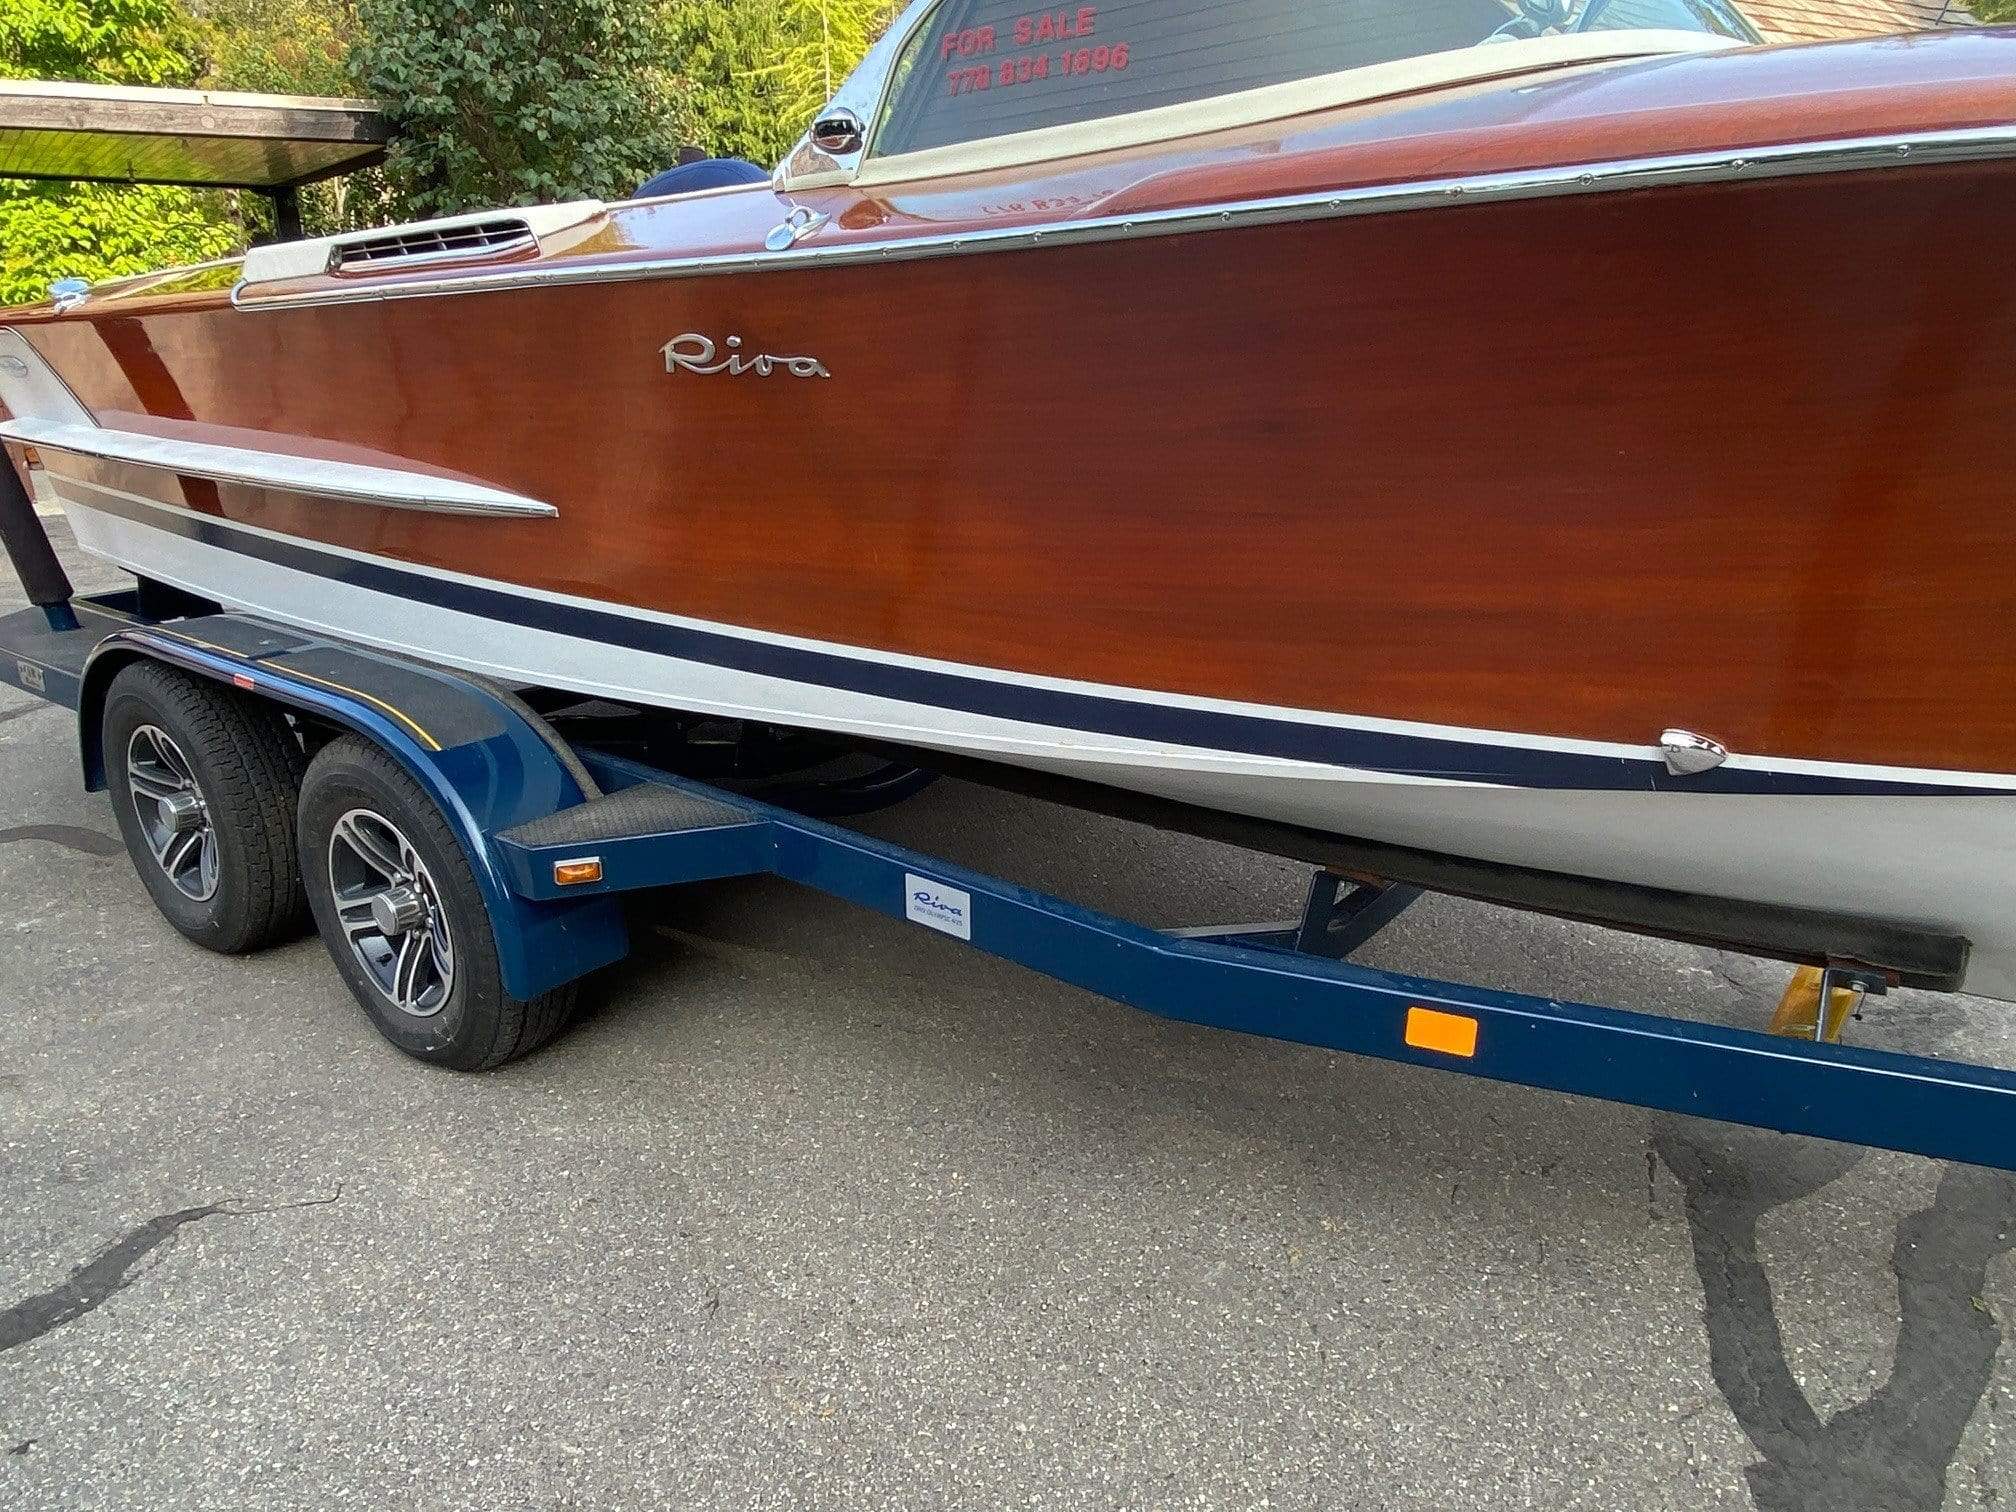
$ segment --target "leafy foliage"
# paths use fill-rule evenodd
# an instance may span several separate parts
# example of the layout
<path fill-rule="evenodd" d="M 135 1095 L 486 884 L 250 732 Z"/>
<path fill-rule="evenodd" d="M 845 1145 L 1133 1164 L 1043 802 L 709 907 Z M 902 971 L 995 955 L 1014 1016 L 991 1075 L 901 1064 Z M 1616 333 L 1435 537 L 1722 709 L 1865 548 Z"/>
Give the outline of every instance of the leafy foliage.
<path fill-rule="evenodd" d="M 662 37 L 665 50 L 682 81 L 694 140 L 712 155 L 744 158 L 763 163 L 775 162 L 796 136 L 786 124 L 782 85 L 770 70 L 776 59 L 774 47 L 778 34 L 775 0 L 675 0 L 664 12 Z"/>
<path fill-rule="evenodd" d="M 188 0 L 194 18 L 201 24 L 209 63 L 201 81 L 206 88 L 297 95 L 349 97 L 365 93 L 351 61 L 361 32 L 354 5 L 347 0 Z M 383 171 L 373 168 L 302 187 L 299 196 L 304 232 L 312 236 L 382 224 L 401 218 Z M 241 216 L 249 211 L 264 220 L 265 209 L 258 202 L 241 200 Z"/>
<path fill-rule="evenodd" d="M 1969 9 L 1981 22 L 1993 24 L 2016 22 L 2016 0 L 1970 0 Z"/>
<path fill-rule="evenodd" d="M 783 103 L 786 124 L 794 141 L 833 94 L 890 22 L 897 8 L 883 0 L 776 0 L 786 39 L 776 71 L 784 90 Z"/>
<path fill-rule="evenodd" d="M 238 244 L 240 231 L 229 221 L 222 197 L 163 187 L 129 188 L 0 180 L 0 304 L 43 299 L 49 282 L 68 275 L 98 279 L 222 255 Z M 0 75 L 169 86 L 190 83 L 197 74 L 196 31 L 173 0 L 5 0 L 0 6 Z"/>
<path fill-rule="evenodd" d="M 76 275 L 96 281 L 229 255 L 241 244 L 241 230 L 207 202 L 213 198 L 169 187 L 36 184 L 0 181 L 0 304 L 43 300 L 50 281 Z"/>
<path fill-rule="evenodd" d="M 782 158 L 900 8 L 893 0 L 676 0 L 666 8 L 663 25 L 665 50 L 686 86 L 694 133 L 701 145 L 717 155 L 740 156 L 769 166 Z"/>
<path fill-rule="evenodd" d="M 612 0 L 360 0 L 359 71 L 370 92 L 387 108 L 397 134 L 386 172 L 403 205 L 415 214 L 447 214 L 474 207 L 624 194 L 675 157 L 680 132 L 676 89 L 662 62 L 648 11 Z"/>
<path fill-rule="evenodd" d="M 0 9 L 0 74 L 19 77 L 172 87 L 192 82 L 197 66 L 192 54 L 195 31 L 175 0 L 8 0 Z"/>
<path fill-rule="evenodd" d="M 354 6 L 339 0 L 190 0 L 190 10 L 202 27 L 209 64 L 202 81 L 206 87 L 224 90 L 315 96 L 353 96 L 361 92 L 349 59 L 359 31 Z"/>

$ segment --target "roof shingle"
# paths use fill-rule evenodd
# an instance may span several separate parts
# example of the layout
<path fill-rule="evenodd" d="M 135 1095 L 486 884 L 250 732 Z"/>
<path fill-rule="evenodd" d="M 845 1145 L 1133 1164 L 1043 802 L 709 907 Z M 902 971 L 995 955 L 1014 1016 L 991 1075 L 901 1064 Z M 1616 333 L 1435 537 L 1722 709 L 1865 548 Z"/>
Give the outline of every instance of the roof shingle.
<path fill-rule="evenodd" d="M 1769 41 L 1800 41 L 1857 36 L 1893 34 L 1941 27 L 1971 25 L 1975 23 L 1962 0 L 1738 0 L 1739 6 Z"/>

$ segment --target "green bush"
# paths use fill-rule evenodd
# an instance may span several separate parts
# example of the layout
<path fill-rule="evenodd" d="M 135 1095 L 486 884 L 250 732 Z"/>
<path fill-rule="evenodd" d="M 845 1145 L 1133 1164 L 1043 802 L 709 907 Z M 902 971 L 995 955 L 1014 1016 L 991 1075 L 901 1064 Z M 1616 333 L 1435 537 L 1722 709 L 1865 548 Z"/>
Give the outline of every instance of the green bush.
<path fill-rule="evenodd" d="M 197 32 L 175 0 L 7 0 L 0 8 L 0 76 L 175 87 L 190 83 L 198 67 L 192 54 Z"/>
<path fill-rule="evenodd" d="M 75 276 L 96 281 L 229 255 L 241 244 L 241 231 L 204 195 L 169 187 L 48 184 L 0 181 L 0 304 L 28 303 L 43 299 L 52 280 Z"/>
<path fill-rule="evenodd" d="M 404 208 L 416 215 L 446 214 L 479 207 L 594 197 L 622 197 L 652 173 L 674 161 L 680 136 L 679 94 L 662 62 L 649 9 L 610 0 L 359 0 L 358 70 L 368 91 L 385 106 L 396 133 L 386 172 Z"/>
<path fill-rule="evenodd" d="M 770 167 L 782 158 L 901 6 L 894 0 L 675 0 L 664 9 L 663 49 L 686 87 L 695 141 L 715 155 L 744 157 Z"/>
<path fill-rule="evenodd" d="M 354 8 L 343 0 L 186 0 L 193 17 L 201 25 L 208 62 L 202 81 L 207 89 L 313 96 L 355 96 L 362 92 L 350 63 L 357 27 Z"/>

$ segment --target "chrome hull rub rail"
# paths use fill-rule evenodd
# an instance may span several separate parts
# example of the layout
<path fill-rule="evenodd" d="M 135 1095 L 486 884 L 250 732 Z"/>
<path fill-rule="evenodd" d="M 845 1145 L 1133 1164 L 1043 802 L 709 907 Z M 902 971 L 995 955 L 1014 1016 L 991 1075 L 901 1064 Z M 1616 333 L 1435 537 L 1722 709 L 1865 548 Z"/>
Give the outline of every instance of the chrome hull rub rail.
<path fill-rule="evenodd" d="M 479 516 L 530 518 L 555 517 L 559 511 L 550 504 L 474 482 L 393 468 L 174 439 L 80 423 L 35 419 L 19 419 L 0 423 L 0 438 L 43 449 L 166 471 L 180 475 L 396 509 Z"/>
<path fill-rule="evenodd" d="M 265 294 L 241 283 L 233 292 L 233 303 L 244 310 L 283 309 L 521 289 L 877 263 L 1153 237 L 1581 194 L 2016 157 L 2016 124 L 1997 127 L 1777 145 L 1735 152 L 1691 153 L 1421 181 L 1026 226 L 824 247 L 802 243 L 786 250 L 630 261 L 549 264 L 466 274 L 405 284 Z"/>

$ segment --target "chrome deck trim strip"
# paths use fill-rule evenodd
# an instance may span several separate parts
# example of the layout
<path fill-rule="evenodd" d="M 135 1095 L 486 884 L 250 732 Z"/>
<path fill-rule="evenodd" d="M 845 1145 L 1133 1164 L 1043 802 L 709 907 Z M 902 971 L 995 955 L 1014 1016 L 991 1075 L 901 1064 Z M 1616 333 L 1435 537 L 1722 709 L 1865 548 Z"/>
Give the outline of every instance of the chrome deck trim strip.
<path fill-rule="evenodd" d="M 1113 241 L 1568 195 L 2016 157 L 2016 124 L 1989 128 L 1786 144 L 1736 152 L 1693 153 L 1440 179 L 1009 228 L 826 247 L 800 243 L 795 249 L 633 261 L 547 264 L 410 283 L 263 295 L 241 284 L 232 299 L 240 310 L 272 310 L 510 290 L 879 263 Z"/>
<path fill-rule="evenodd" d="M 48 450 L 156 469 L 180 475 L 397 509 L 476 516 L 538 518 L 558 516 L 551 504 L 476 483 L 392 468 L 173 439 L 79 423 L 37 419 L 17 419 L 0 423 L 0 438 Z"/>

